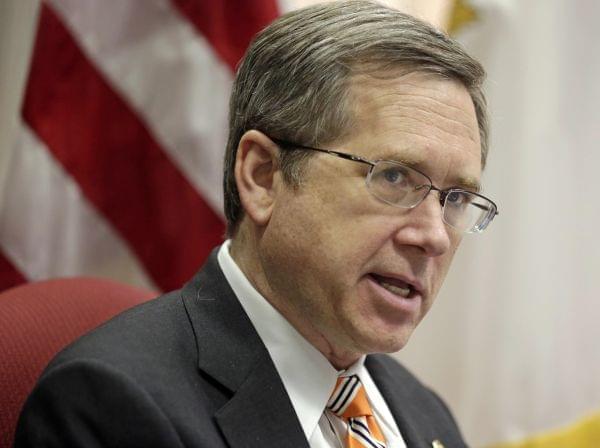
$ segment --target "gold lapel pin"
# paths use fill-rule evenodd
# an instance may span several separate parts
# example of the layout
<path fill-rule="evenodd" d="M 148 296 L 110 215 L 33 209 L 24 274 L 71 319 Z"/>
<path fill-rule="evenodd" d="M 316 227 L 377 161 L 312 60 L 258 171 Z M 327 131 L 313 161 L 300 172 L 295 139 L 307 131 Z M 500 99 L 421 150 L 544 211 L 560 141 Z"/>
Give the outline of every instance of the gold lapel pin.
<path fill-rule="evenodd" d="M 431 445 L 432 447 L 433 448 L 444 448 L 444 445 L 437 439 L 433 441 Z"/>

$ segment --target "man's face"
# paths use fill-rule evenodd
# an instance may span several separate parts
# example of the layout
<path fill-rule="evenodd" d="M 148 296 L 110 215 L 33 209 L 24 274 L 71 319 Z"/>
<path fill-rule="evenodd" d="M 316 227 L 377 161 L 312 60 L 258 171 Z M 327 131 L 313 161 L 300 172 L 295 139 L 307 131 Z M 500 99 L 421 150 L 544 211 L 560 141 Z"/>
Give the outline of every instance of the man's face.
<path fill-rule="evenodd" d="M 277 193 L 271 218 L 260 241 L 259 251 L 267 285 L 263 288 L 275 305 L 301 333 L 339 367 L 350 364 L 364 353 L 397 351 L 405 345 L 413 331 L 432 305 L 462 237 L 443 222 L 438 192 L 431 192 L 423 202 L 413 209 L 403 209 L 390 206 L 370 194 L 364 182 L 369 166 L 316 152 L 308 163 L 303 183 L 298 189 L 282 188 Z M 355 129 L 350 136 L 324 147 L 358 155 L 371 160 L 386 159 L 411 164 L 428 175 L 439 188 L 477 184 L 481 175 L 480 141 L 474 108 L 468 92 L 460 83 L 417 72 L 392 79 L 355 78 L 352 85 L 355 109 Z"/>

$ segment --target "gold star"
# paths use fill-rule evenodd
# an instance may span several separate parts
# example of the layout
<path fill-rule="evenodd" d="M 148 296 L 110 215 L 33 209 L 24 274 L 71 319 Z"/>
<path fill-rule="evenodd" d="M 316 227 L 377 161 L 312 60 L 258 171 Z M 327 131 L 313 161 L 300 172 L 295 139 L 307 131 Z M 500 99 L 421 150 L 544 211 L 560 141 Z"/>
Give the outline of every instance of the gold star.
<path fill-rule="evenodd" d="M 450 19 L 448 30 L 449 34 L 455 34 L 463 28 L 478 19 L 478 15 L 476 9 L 470 4 L 469 0 L 455 0 Z"/>

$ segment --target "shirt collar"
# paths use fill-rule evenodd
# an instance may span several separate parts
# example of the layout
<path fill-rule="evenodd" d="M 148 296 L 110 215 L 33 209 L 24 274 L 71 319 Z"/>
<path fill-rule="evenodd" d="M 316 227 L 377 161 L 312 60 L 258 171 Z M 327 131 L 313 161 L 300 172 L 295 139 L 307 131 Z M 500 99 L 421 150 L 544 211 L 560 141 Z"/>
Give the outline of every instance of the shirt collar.
<path fill-rule="evenodd" d="M 229 252 L 230 240 L 227 240 L 220 248 L 218 254 L 218 262 L 226 278 L 267 349 L 277 370 L 296 413 L 306 437 L 310 440 L 335 386 L 337 377 L 341 372 L 336 371 L 326 358 L 299 333 L 252 285 L 234 261 Z M 359 362 L 362 366 L 364 356 Z"/>

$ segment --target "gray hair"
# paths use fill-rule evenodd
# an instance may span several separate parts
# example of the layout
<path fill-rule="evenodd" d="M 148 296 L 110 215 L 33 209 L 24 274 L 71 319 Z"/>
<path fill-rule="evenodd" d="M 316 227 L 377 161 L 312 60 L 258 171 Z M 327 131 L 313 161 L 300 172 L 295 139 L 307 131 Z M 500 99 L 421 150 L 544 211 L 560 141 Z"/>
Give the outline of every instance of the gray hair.
<path fill-rule="evenodd" d="M 481 144 L 481 161 L 484 168 L 488 149 L 488 124 L 486 103 L 482 88 L 485 73 L 481 65 L 466 53 L 459 44 L 431 26 L 411 16 L 370 1 L 354 0 L 327 3 L 296 10 L 280 17 L 255 37 L 238 69 L 230 101 L 229 136 L 225 157 L 224 178 L 224 204 L 229 236 L 233 235 L 243 214 L 234 174 L 237 147 L 242 136 L 248 130 L 257 129 L 273 137 L 311 146 L 319 146 L 346 136 L 352 131 L 353 120 L 349 85 L 352 78 L 359 72 L 382 76 L 399 69 L 432 73 L 444 78 L 457 80 L 463 84 L 472 98 L 478 122 Z M 295 188 L 300 184 L 302 169 L 311 153 L 303 151 L 282 151 L 279 160 L 284 180 Z"/>

